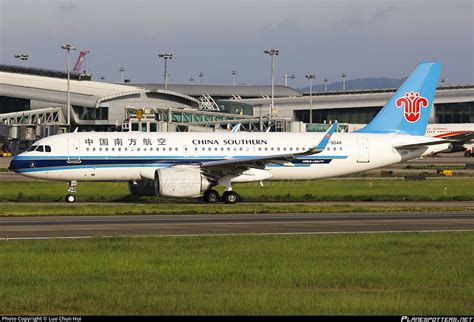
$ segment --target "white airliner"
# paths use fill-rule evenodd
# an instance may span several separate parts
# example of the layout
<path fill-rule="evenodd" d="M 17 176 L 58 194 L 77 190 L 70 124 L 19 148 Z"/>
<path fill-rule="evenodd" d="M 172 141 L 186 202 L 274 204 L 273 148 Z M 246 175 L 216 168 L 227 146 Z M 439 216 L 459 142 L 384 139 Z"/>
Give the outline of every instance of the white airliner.
<path fill-rule="evenodd" d="M 226 187 L 221 199 L 226 203 L 235 203 L 238 199 L 237 193 L 233 191 L 232 184 L 238 182 L 251 182 L 269 180 L 304 180 L 325 178 L 350 174 L 386 166 L 410 159 L 435 153 L 447 149 L 450 142 L 442 139 L 424 136 L 441 67 L 439 63 L 421 63 L 369 125 L 354 133 L 334 133 L 336 123 L 325 133 L 271 133 L 253 132 L 215 133 L 195 133 L 85 132 L 62 134 L 41 139 L 33 144 L 27 151 L 18 155 L 12 160 L 10 168 L 19 174 L 34 178 L 65 181 L 69 182 L 69 193 L 66 197 L 66 202 L 75 202 L 77 181 L 125 181 L 129 183 L 129 192 L 134 195 L 151 195 L 167 197 L 197 197 L 203 195 L 206 202 L 216 202 L 221 196 L 212 188 L 219 185 Z"/>

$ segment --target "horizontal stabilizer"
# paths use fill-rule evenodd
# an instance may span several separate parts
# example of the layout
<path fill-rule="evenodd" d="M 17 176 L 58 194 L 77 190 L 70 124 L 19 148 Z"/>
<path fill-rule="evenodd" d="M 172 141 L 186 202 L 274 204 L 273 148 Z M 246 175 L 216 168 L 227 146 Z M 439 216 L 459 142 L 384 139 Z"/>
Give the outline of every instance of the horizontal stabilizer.
<path fill-rule="evenodd" d="M 444 144 L 451 143 L 455 143 L 458 141 L 450 140 L 441 140 L 439 141 L 432 141 L 419 143 L 413 144 L 409 144 L 393 146 L 396 148 L 399 149 L 407 148 L 405 149 L 413 149 L 426 147 L 434 145 Z"/>

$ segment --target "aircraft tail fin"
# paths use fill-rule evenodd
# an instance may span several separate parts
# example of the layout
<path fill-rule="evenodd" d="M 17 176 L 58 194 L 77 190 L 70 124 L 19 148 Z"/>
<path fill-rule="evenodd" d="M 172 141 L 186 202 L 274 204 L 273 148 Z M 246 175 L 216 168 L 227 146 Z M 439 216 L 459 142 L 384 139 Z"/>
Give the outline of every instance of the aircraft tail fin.
<path fill-rule="evenodd" d="M 382 109 L 368 125 L 356 132 L 363 133 L 395 133 L 417 135 L 424 136 L 430 113 L 432 108 L 436 88 L 441 68 L 441 64 L 437 63 L 421 63 L 417 67 Z"/>

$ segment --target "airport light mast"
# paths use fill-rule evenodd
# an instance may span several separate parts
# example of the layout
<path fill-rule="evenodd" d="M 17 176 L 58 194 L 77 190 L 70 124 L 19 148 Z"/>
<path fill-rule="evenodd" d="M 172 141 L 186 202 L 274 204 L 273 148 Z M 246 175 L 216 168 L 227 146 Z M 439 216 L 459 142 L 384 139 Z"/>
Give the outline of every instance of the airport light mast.
<path fill-rule="evenodd" d="M 286 74 L 285 73 L 282 77 L 284 78 L 285 82 L 285 87 L 289 86 L 288 85 L 288 79 L 290 76 Z"/>
<path fill-rule="evenodd" d="M 173 54 L 165 53 L 163 53 L 158 55 L 159 57 L 164 59 L 164 89 L 167 90 L 168 77 L 167 68 L 167 61 L 168 59 L 172 59 Z"/>
<path fill-rule="evenodd" d="M 124 67 L 120 67 L 119 70 L 121 73 L 121 83 L 124 83 L 124 73 L 125 69 Z"/>
<path fill-rule="evenodd" d="M 69 44 L 65 44 L 67 45 L 62 45 L 61 48 L 66 50 L 67 52 L 67 115 L 67 124 L 70 131 L 71 119 L 71 114 L 70 93 L 70 51 L 75 50 L 76 50 L 76 48 Z"/>
<path fill-rule="evenodd" d="M 328 90 L 328 85 L 327 87 L 328 79 L 326 78 L 324 78 L 325 90 L 326 93 Z"/>
<path fill-rule="evenodd" d="M 310 118 L 309 123 L 311 124 L 313 123 L 312 116 L 312 80 L 316 78 L 316 75 L 312 74 L 310 74 L 305 76 L 309 81 L 310 100 Z"/>
<path fill-rule="evenodd" d="M 294 79 L 297 77 L 293 74 L 290 76 L 289 77 L 291 80 L 291 86 L 293 89 L 294 83 Z"/>
<path fill-rule="evenodd" d="M 28 59 L 29 55 L 27 54 L 18 54 L 14 55 L 15 58 L 20 59 L 21 63 L 21 67 L 25 66 L 24 65 L 24 62 Z"/>
<path fill-rule="evenodd" d="M 272 80 L 271 87 L 271 102 L 270 111 L 268 119 L 268 123 L 269 127 L 271 124 L 271 120 L 273 112 L 274 106 L 274 58 L 279 55 L 279 50 L 277 49 L 268 49 L 270 50 L 265 50 L 264 53 L 269 55 L 271 56 L 272 66 L 271 76 Z"/>
<path fill-rule="evenodd" d="M 343 86 L 343 92 L 347 91 L 346 90 L 345 78 L 348 76 L 344 73 L 341 75 Z"/>
<path fill-rule="evenodd" d="M 202 78 L 204 75 L 201 71 L 199 75 L 198 75 L 200 79 L 200 85 L 202 85 Z"/>
<path fill-rule="evenodd" d="M 233 84 L 235 87 L 236 83 L 236 77 L 237 73 L 234 69 L 232 72 L 233 80 Z"/>

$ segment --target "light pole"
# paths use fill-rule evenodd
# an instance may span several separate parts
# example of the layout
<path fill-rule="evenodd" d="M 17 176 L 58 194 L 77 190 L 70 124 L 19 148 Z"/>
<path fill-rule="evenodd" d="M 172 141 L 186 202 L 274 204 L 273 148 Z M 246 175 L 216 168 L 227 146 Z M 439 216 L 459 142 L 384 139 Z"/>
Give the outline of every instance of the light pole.
<path fill-rule="evenodd" d="M 61 48 L 66 50 L 67 52 L 67 115 L 67 124 L 70 131 L 71 119 L 71 113 L 70 94 L 70 68 L 69 70 L 70 62 L 70 51 L 72 50 L 76 50 L 76 48 L 69 44 L 65 44 L 67 45 L 62 45 Z"/>
<path fill-rule="evenodd" d="M 172 59 L 173 54 L 165 53 L 163 53 L 158 55 L 161 58 L 163 58 L 165 63 L 164 68 L 164 87 L 166 91 L 167 89 L 168 76 L 167 69 L 167 61 L 168 59 Z"/>
<path fill-rule="evenodd" d="M 271 58 L 272 63 L 272 67 L 271 76 L 272 80 L 271 87 L 271 102 L 270 111 L 268 119 L 268 124 L 270 127 L 274 106 L 274 57 L 279 55 L 279 50 L 277 49 L 268 49 L 270 50 L 265 50 L 264 53 L 270 55 L 272 59 Z"/>
<path fill-rule="evenodd" d="M 202 85 L 202 78 L 204 75 L 201 71 L 199 75 L 198 75 L 200 79 L 200 85 Z"/>
<path fill-rule="evenodd" d="M 294 79 L 297 77 L 293 74 L 290 76 L 289 77 L 291 80 L 291 86 L 293 89 L 294 83 Z"/>
<path fill-rule="evenodd" d="M 344 72 L 341 76 L 343 81 L 343 92 L 347 91 L 346 90 L 345 81 L 345 79 L 347 76 Z"/>
<path fill-rule="evenodd" d="M 194 78 L 192 77 L 190 77 L 189 81 L 192 85 L 192 83 L 194 80 Z"/>
<path fill-rule="evenodd" d="M 328 85 L 327 87 L 328 79 L 326 78 L 324 78 L 325 88 L 325 92 L 329 91 L 328 90 Z"/>
<path fill-rule="evenodd" d="M 316 78 L 316 75 L 312 74 L 311 74 L 304 76 L 309 80 L 310 100 L 310 119 L 309 123 L 311 124 L 313 123 L 312 120 L 312 80 Z"/>
<path fill-rule="evenodd" d="M 120 67 L 119 70 L 121 73 L 121 83 L 124 83 L 124 73 L 125 69 L 124 67 Z"/>
<path fill-rule="evenodd" d="M 233 80 L 233 84 L 235 87 L 236 83 L 236 77 L 237 73 L 234 69 L 232 72 Z"/>
<path fill-rule="evenodd" d="M 285 73 L 282 77 L 284 78 L 285 82 L 285 87 L 289 86 L 288 85 L 288 79 L 290 76 L 286 74 Z"/>
<path fill-rule="evenodd" d="M 15 55 L 14 56 L 14 57 L 21 60 L 21 67 L 25 66 L 24 65 L 24 62 L 28 59 L 29 55 L 27 54 L 17 54 Z"/>

